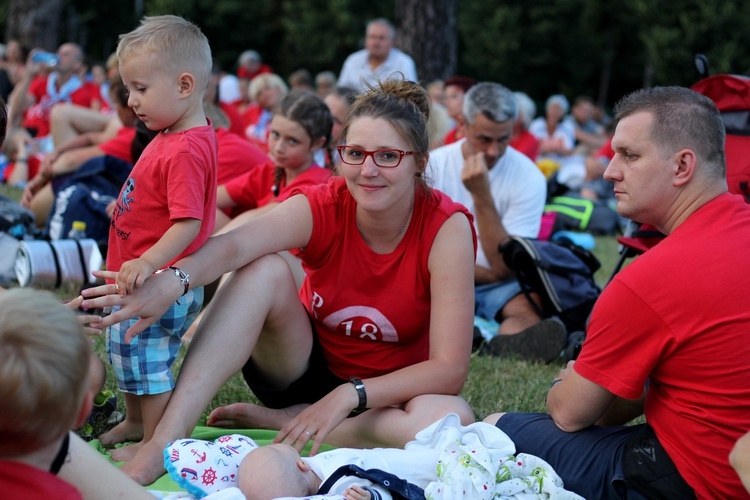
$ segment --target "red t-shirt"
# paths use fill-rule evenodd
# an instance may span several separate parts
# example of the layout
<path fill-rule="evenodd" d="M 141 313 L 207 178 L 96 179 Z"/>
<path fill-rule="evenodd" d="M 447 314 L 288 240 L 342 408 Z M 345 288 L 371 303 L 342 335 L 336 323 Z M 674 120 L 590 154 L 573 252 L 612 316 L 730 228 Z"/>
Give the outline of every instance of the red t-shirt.
<path fill-rule="evenodd" d="M 28 93 L 34 97 L 35 103 L 26 110 L 23 126 L 28 129 L 36 129 L 36 137 L 43 137 L 50 134 L 50 129 L 49 118 L 51 109 L 56 103 L 51 102 L 50 98 L 47 93 L 48 76 L 37 76 L 32 81 L 29 87 Z M 97 86 L 84 83 L 80 88 L 72 92 L 68 101 L 74 104 L 89 108 L 96 102 L 100 101 L 100 96 Z"/>
<path fill-rule="evenodd" d="M 241 137 L 245 138 L 245 126 L 243 118 L 236 106 L 228 103 L 220 102 L 219 104 L 220 108 L 227 116 L 230 122 L 229 131 L 236 134 Z"/>
<path fill-rule="evenodd" d="M 264 206 L 272 202 L 281 202 L 289 197 L 293 189 L 301 187 L 326 183 L 333 173 L 328 169 L 316 166 L 312 166 L 297 176 L 288 184 L 282 179 L 278 196 L 274 196 L 272 189 L 274 185 L 276 167 L 272 161 L 254 168 L 248 172 L 226 183 L 225 187 L 229 196 L 237 205 L 240 211 L 244 211 Z"/>
<path fill-rule="evenodd" d="M 614 151 L 612 147 L 612 138 L 609 138 L 601 147 L 596 154 L 596 158 L 605 158 L 611 161 L 614 156 Z"/>
<path fill-rule="evenodd" d="M 225 129 L 220 128 L 216 130 L 218 146 L 218 161 L 217 184 L 222 185 L 237 177 L 242 175 L 258 166 L 265 164 L 271 161 L 267 155 L 259 148 L 243 137 L 237 135 Z"/>
<path fill-rule="evenodd" d="M 134 163 L 132 155 L 132 143 L 136 135 L 136 131 L 134 127 L 123 126 L 118 131 L 116 137 L 99 144 L 99 148 L 107 155 L 116 157 L 122 160 L 132 164 Z"/>
<path fill-rule="evenodd" d="M 646 419 L 683 477 L 700 498 L 747 498 L 747 493 L 728 461 L 729 452 L 738 438 L 750 429 L 750 265 L 747 252 L 750 247 L 750 209 L 739 196 L 724 193 L 697 210 L 656 246 L 650 249 L 617 275 L 605 289 L 594 308 L 582 351 L 574 366 L 577 373 L 620 397 L 631 399 L 640 397 L 648 380 L 649 388 L 645 404 Z"/>
<path fill-rule="evenodd" d="M 311 237 L 305 249 L 293 252 L 301 258 L 306 275 L 300 291 L 300 299 L 310 314 L 330 369 L 337 376 L 346 380 L 349 376 L 372 377 L 382 375 L 427 360 L 429 356 L 429 344 L 431 297 L 428 258 L 435 237 L 444 222 L 456 212 L 463 212 L 471 223 L 472 217 L 466 209 L 435 189 L 428 195 L 416 187 L 413 215 L 402 240 L 393 252 L 385 255 L 377 254 L 369 248 L 358 231 L 355 215 L 356 205 L 342 177 L 334 177 L 325 185 L 293 190 L 307 196 L 312 211 L 313 225 Z"/>
<path fill-rule="evenodd" d="M 52 473 L 18 462 L 0 460 L 0 496 L 5 499 L 44 500 L 52 499 L 59 500 L 82 500 L 83 496 L 74 486 L 62 480 Z"/>
<path fill-rule="evenodd" d="M 122 263 L 139 257 L 159 240 L 177 219 L 189 218 L 203 221 L 199 234 L 185 250 L 167 264 L 171 264 L 197 250 L 213 232 L 216 212 L 216 199 L 217 143 L 215 133 L 211 125 L 207 125 L 173 133 L 159 133 L 148 145 L 131 172 L 118 197 L 110 228 L 106 267 L 110 270 L 118 271 Z"/>
<path fill-rule="evenodd" d="M 449 131 L 445 136 L 443 141 L 443 145 L 448 145 L 454 143 L 463 138 L 463 134 L 461 137 L 458 137 L 459 133 L 459 128 L 461 127 L 455 127 L 455 128 Z"/>
<path fill-rule="evenodd" d="M 526 130 L 510 141 L 509 145 L 515 149 L 523 153 L 533 161 L 536 161 L 539 150 L 539 140 L 532 134 Z"/>

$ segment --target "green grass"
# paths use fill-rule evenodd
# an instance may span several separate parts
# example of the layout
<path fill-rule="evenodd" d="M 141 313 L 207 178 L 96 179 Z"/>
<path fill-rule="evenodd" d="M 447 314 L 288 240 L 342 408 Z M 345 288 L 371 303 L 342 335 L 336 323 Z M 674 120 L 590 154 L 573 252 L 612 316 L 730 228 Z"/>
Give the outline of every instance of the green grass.
<path fill-rule="evenodd" d="M 481 419 L 492 413 L 500 411 L 545 412 L 545 397 L 551 382 L 562 368 L 562 363 L 543 364 L 508 358 L 499 358 L 473 354 L 470 364 L 470 372 L 462 394 L 474 411 L 477 419 Z M 205 423 L 205 419 L 213 408 L 240 401 L 257 402 L 240 375 L 235 375 L 223 387 L 213 399 L 204 413 L 200 423 Z M 596 274 L 597 282 L 604 287 L 618 259 L 616 239 L 612 237 L 597 237 L 594 252 L 602 263 L 602 267 Z M 108 388 L 116 388 L 116 383 L 111 370 L 108 366 Z M 103 339 L 98 339 L 95 345 L 96 350 L 104 357 Z M 174 367 L 177 374 L 185 352 L 183 348 Z M 120 411 L 124 411 L 121 397 L 119 399 Z"/>
<path fill-rule="evenodd" d="M 469 376 L 462 393 L 473 409 L 478 420 L 498 411 L 545 411 L 545 396 L 551 382 L 562 367 L 561 363 L 550 364 L 534 363 L 508 358 L 498 358 L 473 354 L 471 361 Z M 213 408 L 238 401 L 257 401 L 247 387 L 240 375 L 235 375 L 223 387 L 209 405 L 204 413 L 202 423 Z M 596 237 L 596 247 L 594 251 L 603 265 L 596 275 L 597 282 L 604 287 L 618 259 L 617 243 L 614 237 Z M 99 337 L 94 344 L 95 351 L 106 360 L 103 337 Z M 0 192 L 16 199 L 20 198 L 21 191 L 0 186 Z M 112 369 L 108 366 L 107 388 L 115 390 L 116 384 Z M 75 290 L 62 290 L 57 292 L 64 298 L 68 298 L 75 294 Z M 177 374 L 185 352 L 183 348 L 174 369 Z M 123 398 L 118 398 L 119 410 L 124 412 Z"/>

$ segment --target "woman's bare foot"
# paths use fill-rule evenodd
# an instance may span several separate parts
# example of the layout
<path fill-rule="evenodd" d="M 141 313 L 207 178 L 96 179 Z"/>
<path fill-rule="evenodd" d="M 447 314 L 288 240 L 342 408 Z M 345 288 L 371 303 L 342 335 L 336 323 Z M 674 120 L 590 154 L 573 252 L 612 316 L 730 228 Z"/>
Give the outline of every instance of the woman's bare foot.
<path fill-rule="evenodd" d="M 227 428 L 232 428 L 280 430 L 285 424 L 300 413 L 308 405 L 297 405 L 282 409 L 273 409 L 249 403 L 235 403 L 230 405 L 219 407 L 212 411 L 207 420 L 207 426 Z"/>
<path fill-rule="evenodd" d="M 150 485 L 162 476 L 165 472 L 163 465 L 164 461 L 163 454 L 163 450 L 166 445 L 162 445 L 152 440 L 144 443 L 139 443 L 140 447 L 132 458 L 119 468 L 140 485 L 146 486 Z"/>
<path fill-rule="evenodd" d="M 132 459 L 140 449 L 143 445 L 143 441 L 127 445 L 117 448 L 111 450 L 110 453 L 112 460 L 118 462 L 126 462 Z"/>
<path fill-rule="evenodd" d="M 100 442 L 105 446 L 109 446 L 120 443 L 131 441 L 135 441 L 136 442 L 142 440 L 144 436 L 144 432 L 142 423 L 132 422 L 126 418 L 125 420 L 107 432 L 99 436 Z"/>

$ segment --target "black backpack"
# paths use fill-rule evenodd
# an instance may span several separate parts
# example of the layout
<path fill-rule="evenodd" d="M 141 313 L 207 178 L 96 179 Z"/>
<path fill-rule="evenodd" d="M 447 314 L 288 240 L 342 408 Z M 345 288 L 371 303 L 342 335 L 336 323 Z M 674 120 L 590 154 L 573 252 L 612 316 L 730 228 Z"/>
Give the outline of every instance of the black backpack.
<path fill-rule="evenodd" d="M 505 263 L 514 273 L 526 297 L 542 318 L 557 317 L 566 325 L 569 342 L 573 336 L 578 344 L 582 342 L 588 317 L 601 291 L 593 276 L 600 265 L 598 259 L 590 252 L 570 242 L 551 242 L 513 236 L 506 244 L 500 247 Z M 541 297 L 541 308 L 529 297 L 533 291 Z M 572 360 L 578 352 L 565 354 Z M 580 349 L 579 345 L 571 348 L 576 351 Z"/>

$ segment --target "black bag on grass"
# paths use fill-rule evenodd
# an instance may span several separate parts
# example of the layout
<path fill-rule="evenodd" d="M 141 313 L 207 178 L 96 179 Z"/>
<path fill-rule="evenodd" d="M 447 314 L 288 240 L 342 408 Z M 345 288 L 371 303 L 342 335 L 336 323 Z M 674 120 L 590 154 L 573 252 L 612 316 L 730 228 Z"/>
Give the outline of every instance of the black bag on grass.
<path fill-rule="evenodd" d="M 550 242 L 513 236 L 506 244 L 500 247 L 505 263 L 515 274 L 526 297 L 542 318 L 557 317 L 565 324 L 569 337 L 576 332 L 583 332 L 589 315 L 601 291 L 594 278 L 594 273 L 600 266 L 599 261 L 591 252 L 569 242 Z M 533 291 L 541 297 L 541 309 L 530 297 Z"/>
<path fill-rule="evenodd" d="M 604 201 L 592 201 L 576 195 L 553 196 L 545 207 L 545 213 L 555 213 L 555 218 L 552 233 L 563 230 L 578 231 L 584 231 L 592 234 L 603 235 L 613 235 L 621 232 L 621 221 L 619 215 Z"/>

